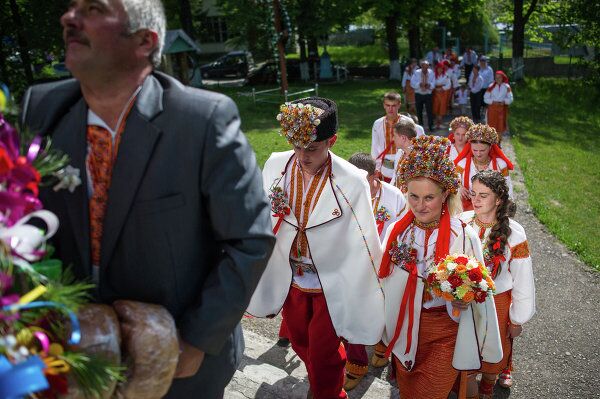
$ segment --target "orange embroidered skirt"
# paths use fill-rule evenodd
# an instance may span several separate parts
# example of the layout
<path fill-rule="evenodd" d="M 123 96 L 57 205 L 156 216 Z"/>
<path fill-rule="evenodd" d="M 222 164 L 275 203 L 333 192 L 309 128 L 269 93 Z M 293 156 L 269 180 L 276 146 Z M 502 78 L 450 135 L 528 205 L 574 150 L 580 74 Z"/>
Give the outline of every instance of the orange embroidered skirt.
<path fill-rule="evenodd" d="M 493 128 L 494 126 L 500 137 L 507 129 L 508 106 L 501 104 L 490 104 L 487 108 L 487 124 Z"/>
<path fill-rule="evenodd" d="M 503 358 L 499 363 L 491 364 L 492 363 L 483 362 L 480 372 L 488 374 L 499 374 L 510 365 L 510 361 L 512 356 L 512 341 L 508 336 L 508 332 L 510 320 L 509 313 L 511 302 L 511 290 L 510 290 L 494 296 L 495 305 L 496 307 L 503 353 Z"/>
<path fill-rule="evenodd" d="M 414 89 L 410 86 L 410 83 L 407 83 L 405 89 L 405 100 L 407 104 L 415 104 L 416 100 L 415 99 L 415 93 Z"/>
<path fill-rule="evenodd" d="M 452 367 L 452 362 L 458 329 L 458 324 L 449 317 L 445 306 L 431 310 L 423 309 L 420 320 L 419 339 L 414 367 L 410 372 L 401 364 L 398 358 L 394 357 L 396 376 L 401 398 L 420 399 L 446 399 L 452 389 L 459 372 Z"/>
<path fill-rule="evenodd" d="M 446 114 L 448 107 L 448 96 L 449 90 L 434 90 L 433 95 L 433 109 L 432 111 L 435 116 L 443 116 Z"/>

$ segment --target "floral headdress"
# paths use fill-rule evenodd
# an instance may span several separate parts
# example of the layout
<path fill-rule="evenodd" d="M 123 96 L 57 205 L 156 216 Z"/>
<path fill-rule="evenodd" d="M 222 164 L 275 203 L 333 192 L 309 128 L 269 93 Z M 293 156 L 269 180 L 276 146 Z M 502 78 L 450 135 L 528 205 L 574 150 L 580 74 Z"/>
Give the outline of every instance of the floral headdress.
<path fill-rule="evenodd" d="M 286 138 L 291 145 L 306 148 L 314 141 L 322 141 L 331 137 L 337 133 L 338 126 L 337 119 L 337 106 L 334 101 L 326 98 L 318 97 L 310 97 L 288 102 L 280 106 L 280 111 L 277 118 L 281 125 L 280 134 Z"/>
<path fill-rule="evenodd" d="M 461 127 L 466 129 L 467 131 L 472 127 L 474 123 L 469 117 L 465 116 L 461 116 L 454 118 L 450 123 L 450 129 L 452 132 Z"/>
<path fill-rule="evenodd" d="M 289 143 L 295 146 L 306 148 L 317 138 L 317 127 L 320 123 L 319 116 L 323 113 L 322 109 L 315 107 L 310 104 L 294 103 L 286 102 L 280 106 L 280 111 L 277 118 L 281 126 L 280 135 L 286 138 Z"/>
<path fill-rule="evenodd" d="M 447 138 L 436 136 L 421 136 L 412 140 L 412 148 L 410 152 L 401 162 L 399 166 L 398 175 L 399 182 L 403 192 L 407 192 L 407 184 L 409 180 L 419 177 L 427 177 L 439 183 L 448 191 L 453 194 L 457 192 L 460 184 L 460 180 L 453 163 L 447 156 L 447 150 L 451 144 Z"/>
<path fill-rule="evenodd" d="M 487 143 L 491 145 L 499 143 L 498 134 L 494 128 L 485 124 L 476 124 L 471 126 L 467 132 L 466 137 L 469 142 L 475 141 L 479 141 Z"/>

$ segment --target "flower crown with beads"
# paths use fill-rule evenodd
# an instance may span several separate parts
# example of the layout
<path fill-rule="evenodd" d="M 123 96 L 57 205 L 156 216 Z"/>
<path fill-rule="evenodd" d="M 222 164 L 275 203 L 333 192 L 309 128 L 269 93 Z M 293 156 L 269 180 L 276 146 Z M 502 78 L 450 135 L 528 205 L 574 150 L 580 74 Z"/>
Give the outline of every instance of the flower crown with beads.
<path fill-rule="evenodd" d="M 437 182 L 443 186 L 445 190 L 453 194 L 457 193 L 460 183 L 460 178 L 456 171 L 454 163 L 450 159 L 447 154 L 447 150 L 452 143 L 446 138 L 437 136 L 421 136 L 411 140 L 412 148 L 410 152 L 401 162 L 398 169 L 398 179 L 402 191 L 406 193 L 408 189 L 407 184 L 409 180 L 420 177 L 427 177 Z"/>
<path fill-rule="evenodd" d="M 453 132 L 457 129 L 461 127 L 466 128 L 464 129 L 469 130 L 474 124 L 474 122 L 468 117 L 464 116 L 460 116 L 455 118 L 450 122 L 450 130 Z"/>
<path fill-rule="evenodd" d="M 475 124 L 468 129 L 466 136 L 469 142 L 475 141 L 479 141 L 487 143 L 491 145 L 498 144 L 498 135 L 494 127 L 484 124 Z"/>
<path fill-rule="evenodd" d="M 280 111 L 276 118 L 279 122 L 281 126 L 280 135 L 286 138 L 289 143 L 295 146 L 304 148 L 308 147 L 311 143 L 317 139 L 317 127 L 321 122 L 319 117 L 324 111 L 310 104 L 294 103 L 286 102 L 280 106 Z"/>

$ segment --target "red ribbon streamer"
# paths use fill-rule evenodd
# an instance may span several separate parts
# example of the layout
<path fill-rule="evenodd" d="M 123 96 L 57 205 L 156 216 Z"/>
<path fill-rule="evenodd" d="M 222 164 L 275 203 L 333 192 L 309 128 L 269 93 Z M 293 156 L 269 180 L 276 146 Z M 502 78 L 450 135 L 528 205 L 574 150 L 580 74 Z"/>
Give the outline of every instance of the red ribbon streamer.
<path fill-rule="evenodd" d="M 414 322 L 414 305 L 417 283 L 417 268 L 416 263 L 412 262 L 405 265 L 406 269 L 409 273 L 409 277 L 407 283 L 403 296 L 393 338 L 388 345 L 385 354 L 386 358 L 390 356 L 395 345 L 400 335 L 407 307 L 408 307 L 408 324 L 407 343 L 405 351 L 405 354 L 409 352 L 412 344 L 412 330 Z"/>
<path fill-rule="evenodd" d="M 278 217 L 278 220 L 274 228 L 273 229 L 273 234 L 276 235 L 278 231 L 285 216 L 290 214 L 290 210 L 288 209 L 284 210 L 286 211 L 272 215 L 275 217 Z"/>
<path fill-rule="evenodd" d="M 377 226 L 378 235 L 381 235 L 385 222 L 383 221 L 378 221 L 376 222 Z"/>
<path fill-rule="evenodd" d="M 386 358 L 390 355 L 399 337 L 406 311 L 406 307 L 409 306 L 409 322 L 407 336 L 407 345 L 405 354 L 409 352 L 412 342 L 412 330 L 414 322 L 414 303 L 416 295 L 417 280 L 418 279 L 416 262 L 410 262 L 405 265 L 406 270 L 409 272 L 409 276 L 402 300 L 393 338 L 388 345 L 386 352 Z M 450 237 L 451 233 L 450 222 L 450 216 L 447 202 L 443 206 L 437 240 L 436 239 L 435 262 L 438 263 L 448 255 L 450 246 Z M 380 267 L 379 274 L 380 278 L 385 278 L 391 274 L 391 262 L 389 252 L 393 243 L 400 234 L 411 224 L 414 219 L 414 214 L 410 210 L 405 217 L 395 224 L 386 244 L 383 258 Z"/>

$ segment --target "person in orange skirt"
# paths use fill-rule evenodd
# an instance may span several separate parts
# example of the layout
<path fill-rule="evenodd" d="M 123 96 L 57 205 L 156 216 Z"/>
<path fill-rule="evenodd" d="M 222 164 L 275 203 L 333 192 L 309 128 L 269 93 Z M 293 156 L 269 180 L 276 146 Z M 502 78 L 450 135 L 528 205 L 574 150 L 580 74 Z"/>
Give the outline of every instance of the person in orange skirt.
<path fill-rule="evenodd" d="M 406 67 L 403 76 L 402 82 L 402 86 L 405 97 L 406 105 L 408 112 L 414 114 L 416 113 L 415 102 L 416 104 L 415 96 L 415 92 L 410 83 L 412 77 L 418 66 L 417 58 L 412 58 L 409 63 Z"/>
<path fill-rule="evenodd" d="M 434 71 L 435 75 L 435 88 L 433 92 L 433 114 L 435 117 L 436 129 L 439 129 L 441 124 L 442 118 L 446 115 L 448 108 L 448 97 L 451 92 L 451 78 L 447 72 L 447 68 L 445 62 L 439 62 L 436 66 Z"/>
<path fill-rule="evenodd" d="M 472 180 L 472 198 L 474 210 L 462 214 L 458 217 L 476 230 L 483 243 L 483 250 L 485 262 L 496 285 L 496 293 L 494 297 L 498 318 L 504 356 L 501 362 L 494 364 L 484 363 L 479 371 L 483 374 L 479 387 L 480 399 L 492 399 L 496 379 L 500 377 L 500 386 L 511 387 L 513 383 L 511 373 L 512 365 L 513 339 L 521 334 L 523 324 L 529 321 L 535 313 L 535 288 L 532 264 L 527 238 L 523 227 L 511 218 L 515 210 L 515 205 L 508 197 L 508 187 L 503 176 L 497 171 L 486 170 L 477 173 Z"/>
<path fill-rule="evenodd" d="M 487 89 L 484 95 L 484 102 L 488 105 L 486 113 L 486 120 L 488 125 L 495 128 L 501 140 L 502 135 L 508 130 L 508 125 L 507 121 L 509 105 L 513 102 L 513 96 L 511 88 L 508 82 L 508 78 L 503 71 L 496 71 L 495 76 L 495 81 Z"/>
<path fill-rule="evenodd" d="M 466 385 L 466 371 L 481 368 L 480 359 L 493 363 L 502 360 L 502 350 L 493 297 L 489 296 L 481 303 L 448 302 L 432 294 L 426 283 L 430 268 L 452 253 L 459 253 L 474 257 L 483 263 L 483 255 L 480 241 L 475 231 L 454 216 L 460 211 L 460 200 L 457 194 L 460 184 L 454 165 L 447 156 L 449 139 L 435 136 L 423 136 L 413 140 L 411 152 L 401 161 L 398 178 L 402 189 L 407 195 L 409 210 L 401 219 L 388 228 L 384 242 L 384 252 L 379 271 L 385 296 L 385 328 L 383 340 L 387 347 L 386 356 L 393 352 L 400 397 L 414 399 L 446 399 L 460 374 L 462 388 Z M 453 315 L 453 306 L 462 310 L 458 317 Z M 461 399 L 467 396 L 465 390 L 461 389 Z M 477 341 L 476 336 L 486 336 L 485 340 Z"/>
<path fill-rule="evenodd" d="M 467 143 L 461 152 L 454 161 L 457 171 L 461 174 L 462 184 L 460 191 L 462 201 L 463 211 L 473 210 L 470 192 L 471 179 L 479 171 L 489 169 L 501 172 L 507 182 L 509 189 L 509 197 L 513 199 L 513 192 L 512 181 L 508 172 L 514 168 L 512 163 L 506 156 L 498 145 L 499 141 L 498 134 L 494 128 L 483 124 L 474 124 L 467 132 Z"/>

